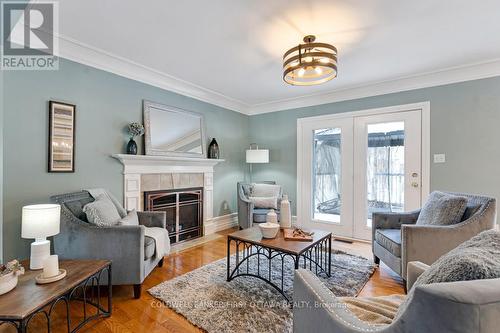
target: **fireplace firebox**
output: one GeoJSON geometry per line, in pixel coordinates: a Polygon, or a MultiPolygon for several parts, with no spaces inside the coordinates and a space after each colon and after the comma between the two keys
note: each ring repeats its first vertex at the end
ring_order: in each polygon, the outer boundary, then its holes
{"type": "Polygon", "coordinates": [[[171,245],[177,243],[203,236],[203,188],[189,188],[185,189],[163,190],[144,192],[144,211],[166,211],[166,226],[169,233],[171,245]]]}

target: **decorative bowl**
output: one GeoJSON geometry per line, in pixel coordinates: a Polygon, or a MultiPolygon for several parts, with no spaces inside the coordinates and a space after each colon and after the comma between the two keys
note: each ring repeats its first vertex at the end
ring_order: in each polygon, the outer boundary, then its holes
{"type": "Polygon", "coordinates": [[[0,277],[0,295],[4,294],[10,291],[16,287],[18,282],[18,276],[12,272],[10,273],[0,277]]]}
{"type": "Polygon", "coordinates": [[[276,223],[269,223],[265,222],[267,223],[260,223],[259,225],[263,238],[275,238],[277,234],[280,229],[280,225],[276,223]]]}

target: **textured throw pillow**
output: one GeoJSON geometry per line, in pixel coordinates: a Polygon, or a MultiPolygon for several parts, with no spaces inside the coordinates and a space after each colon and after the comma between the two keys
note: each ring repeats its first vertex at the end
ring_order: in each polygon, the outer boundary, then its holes
{"type": "Polygon", "coordinates": [[[249,200],[253,203],[254,203],[255,208],[270,208],[277,209],[277,197],[249,197],[249,200]]]}
{"type": "Polygon", "coordinates": [[[430,194],[428,200],[422,208],[416,223],[418,225],[449,225],[459,223],[467,207],[467,198],[436,191],[430,194]]]}
{"type": "Polygon", "coordinates": [[[281,187],[280,185],[268,184],[259,184],[255,183],[251,185],[250,197],[276,197],[276,198],[280,195],[281,187]]]}
{"type": "Polygon", "coordinates": [[[95,201],[88,204],[84,206],[83,211],[86,215],[89,222],[98,226],[111,226],[116,225],[121,218],[114,204],[104,193],[96,197],[95,201]]]}
{"type": "Polygon", "coordinates": [[[465,242],[441,257],[435,262],[417,279],[409,293],[406,300],[399,309],[396,318],[403,313],[413,296],[415,288],[420,285],[435,283],[451,282],[484,279],[489,279],[500,278],[500,232],[493,230],[484,231],[465,242]]]}
{"type": "Polygon", "coordinates": [[[125,217],[119,220],[117,224],[120,225],[139,225],[139,222],[138,215],[135,209],[131,211],[125,216],[125,217]]]}
{"type": "Polygon", "coordinates": [[[89,196],[88,198],[66,202],[64,203],[67,209],[68,208],[71,212],[71,213],[79,219],[85,222],[88,222],[86,215],[83,211],[83,207],[87,204],[94,201],[94,198],[93,198],[89,196]]]}

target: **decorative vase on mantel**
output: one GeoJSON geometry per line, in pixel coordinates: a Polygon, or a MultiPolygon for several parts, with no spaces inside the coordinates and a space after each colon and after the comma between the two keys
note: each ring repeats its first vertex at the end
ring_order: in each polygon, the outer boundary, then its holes
{"type": "Polygon", "coordinates": [[[141,124],[137,122],[133,122],[128,125],[128,134],[130,135],[130,139],[127,145],[126,150],[127,154],[136,155],[137,155],[138,149],[137,144],[134,139],[136,138],[134,137],[140,136],[144,134],[144,126],[141,124]]]}
{"type": "Polygon", "coordinates": [[[219,159],[220,157],[220,153],[219,146],[215,138],[213,138],[209,145],[208,150],[208,158],[211,159],[219,159]]]}
{"type": "Polygon", "coordinates": [[[134,137],[131,137],[127,145],[126,150],[127,154],[136,155],[137,155],[137,144],[134,139],[134,137]]]}

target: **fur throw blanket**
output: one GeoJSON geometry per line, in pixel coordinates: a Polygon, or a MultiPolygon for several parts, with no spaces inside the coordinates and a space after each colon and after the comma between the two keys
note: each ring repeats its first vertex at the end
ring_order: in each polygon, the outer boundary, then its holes
{"type": "Polygon", "coordinates": [[[441,257],[427,270],[419,277],[415,283],[416,286],[424,284],[461,281],[500,278],[500,232],[493,230],[488,230],[477,235],[457,247],[441,257]]]}
{"type": "Polygon", "coordinates": [[[396,316],[397,318],[405,311],[413,296],[415,288],[420,285],[435,283],[451,282],[484,279],[491,279],[500,278],[500,232],[495,230],[487,230],[473,237],[441,257],[426,270],[417,280],[412,288],[409,292],[405,302],[401,305],[396,316]]]}

